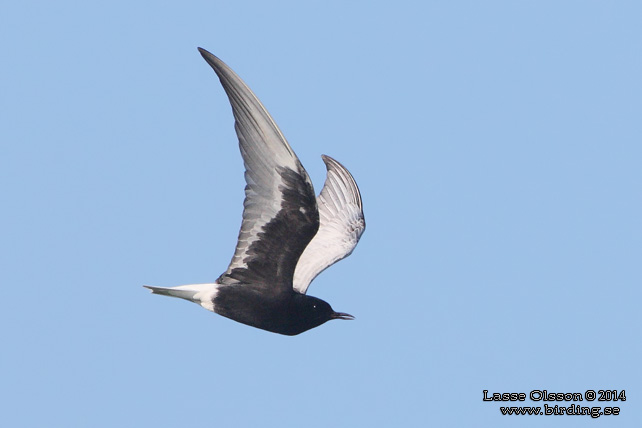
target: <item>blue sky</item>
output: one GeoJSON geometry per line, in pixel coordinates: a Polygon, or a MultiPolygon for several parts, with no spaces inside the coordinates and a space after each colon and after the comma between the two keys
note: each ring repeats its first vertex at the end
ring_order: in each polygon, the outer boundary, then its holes
{"type": "MultiPolygon", "coordinates": [[[[483,402],[483,392],[627,390],[627,402],[591,404],[620,406],[622,414],[589,422],[596,426],[638,427],[641,387],[640,299],[642,240],[642,58],[642,5],[638,2],[574,1],[224,2],[82,2],[13,1],[0,14],[0,177],[3,205],[0,214],[1,339],[0,423],[12,427],[126,426],[183,427],[472,426],[586,426],[588,416],[501,416],[498,403],[483,402]],[[228,267],[240,225],[244,182],[230,106],[215,75],[195,47],[205,47],[228,63],[254,90],[280,126],[320,191],[326,174],[320,155],[329,154],[348,167],[361,187],[368,227],[354,254],[317,277],[308,292],[357,317],[353,322],[334,321],[296,337],[284,337],[234,323],[189,303],[150,295],[142,284],[165,286],[212,281],[228,267]]],[[[527,399],[522,405],[544,405],[527,399]]]]}

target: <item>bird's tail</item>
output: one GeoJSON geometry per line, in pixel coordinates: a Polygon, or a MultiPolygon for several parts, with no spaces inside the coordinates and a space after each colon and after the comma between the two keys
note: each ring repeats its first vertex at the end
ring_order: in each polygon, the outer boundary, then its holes
{"type": "Polygon", "coordinates": [[[174,287],[160,287],[144,285],[143,287],[150,289],[153,294],[165,295],[167,296],[181,298],[188,300],[192,300],[193,296],[198,292],[196,290],[183,288],[186,286],[174,287]]]}
{"type": "Polygon", "coordinates": [[[176,287],[157,287],[144,285],[144,287],[150,289],[153,294],[156,294],[185,299],[199,304],[210,311],[214,311],[214,299],[217,293],[217,284],[210,283],[208,284],[198,284],[184,285],[176,287]]]}

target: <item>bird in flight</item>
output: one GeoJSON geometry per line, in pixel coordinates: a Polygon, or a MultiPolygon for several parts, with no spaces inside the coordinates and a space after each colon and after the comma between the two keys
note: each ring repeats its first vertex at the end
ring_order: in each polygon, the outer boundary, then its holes
{"type": "Polygon", "coordinates": [[[242,223],[235,252],[227,270],[213,283],[185,285],[172,288],[148,286],[152,293],[185,299],[194,302],[211,311],[241,323],[279,334],[297,335],[333,319],[355,319],[352,315],[334,311],[326,301],[305,294],[313,279],[326,268],[351,254],[365,229],[361,196],[355,180],[345,167],[329,156],[321,156],[327,168],[327,178],[321,193],[316,198],[310,178],[273,119],[249,87],[221,60],[206,50],[199,48],[200,53],[218,76],[231,104],[235,121],[235,127],[245,168],[246,187],[242,223]]]}

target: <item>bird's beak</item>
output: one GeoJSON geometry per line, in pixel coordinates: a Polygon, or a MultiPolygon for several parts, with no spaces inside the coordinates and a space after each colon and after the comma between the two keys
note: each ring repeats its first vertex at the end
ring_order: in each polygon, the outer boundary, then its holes
{"type": "Polygon", "coordinates": [[[355,320],[355,317],[349,314],[340,312],[334,312],[332,315],[332,319],[355,320]]]}

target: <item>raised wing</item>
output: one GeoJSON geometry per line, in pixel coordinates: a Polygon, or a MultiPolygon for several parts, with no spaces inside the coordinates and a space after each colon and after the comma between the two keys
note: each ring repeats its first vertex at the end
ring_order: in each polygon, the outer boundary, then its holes
{"type": "Polygon", "coordinates": [[[312,280],[320,273],[328,267],[352,253],[365,229],[365,221],[360,193],[357,184],[348,170],[338,162],[328,156],[322,156],[327,168],[327,176],[325,184],[317,200],[320,217],[320,228],[301,256],[296,267],[293,286],[296,291],[305,294],[312,280]]]}
{"type": "Polygon", "coordinates": [[[247,86],[228,66],[215,56],[203,49],[199,48],[200,53],[217,74],[230,101],[235,119],[235,127],[246,171],[245,176],[246,181],[243,219],[234,256],[227,270],[216,282],[224,284],[236,284],[249,283],[260,286],[275,293],[290,292],[295,268],[300,256],[319,228],[319,215],[313,187],[308,175],[276,124],[259,100],[247,86]]]}

